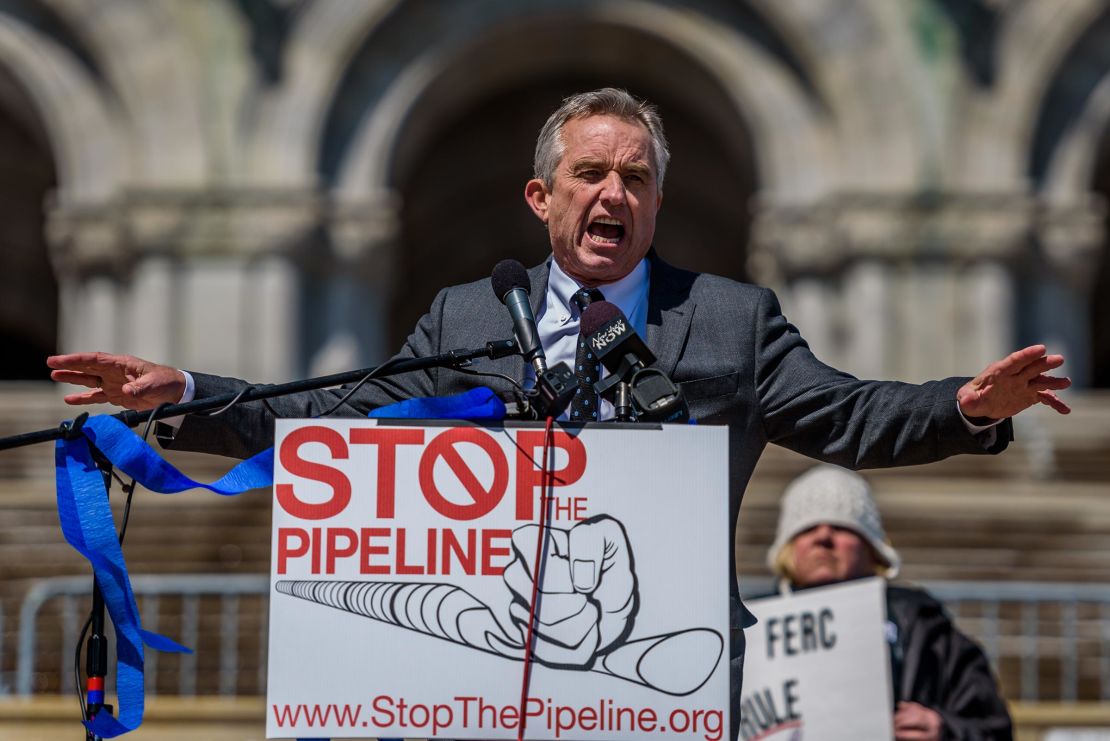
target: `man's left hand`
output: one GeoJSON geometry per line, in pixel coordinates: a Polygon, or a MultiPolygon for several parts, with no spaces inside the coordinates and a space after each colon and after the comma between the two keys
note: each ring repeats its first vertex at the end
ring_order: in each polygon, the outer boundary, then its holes
{"type": "Polygon", "coordinates": [[[1003,359],[992,363],[976,377],[959,389],[957,396],[960,409],[973,423],[982,420],[996,421],[1010,417],[1038,403],[1045,404],[1061,414],[1070,414],[1071,408],[1058,398],[1054,392],[1071,386],[1070,378],[1045,375],[1047,371],[1060,367],[1064,362],[1063,355],[1046,355],[1044,345],[1035,345],[1015,352],[1003,359]]]}
{"type": "Polygon", "coordinates": [[[895,741],[940,741],[944,721],[936,711],[916,703],[910,702],[899,702],[894,717],[895,741]]]}

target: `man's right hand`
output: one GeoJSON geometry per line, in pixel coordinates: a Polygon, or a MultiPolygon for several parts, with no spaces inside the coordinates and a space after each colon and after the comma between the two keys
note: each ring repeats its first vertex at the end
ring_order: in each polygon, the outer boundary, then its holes
{"type": "Polygon", "coordinates": [[[94,352],[52,356],[47,359],[47,364],[52,370],[51,377],[54,381],[87,387],[93,390],[66,395],[63,400],[68,404],[79,405],[110,403],[133,410],[151,410],[163,403],[178,403],[186,388],[186,377],[180,370],[132,356],[94,352]]]}

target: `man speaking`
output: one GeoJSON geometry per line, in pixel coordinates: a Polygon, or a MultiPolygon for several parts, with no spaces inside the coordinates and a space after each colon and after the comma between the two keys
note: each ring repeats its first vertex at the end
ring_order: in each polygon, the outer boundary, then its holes
{"type": "MultiPolygon", "coordinates": [[[[1070,386],[1070,380],[1045,374],[1063,364],[1063,356],[1046,354],[1043,345],[1026,348],[988,366],[976,378],[952,378],[918,385],[860,380],[822,364],[782,313],[771,290],[669,266],[651,250],[669,154],[660,119],[653,107],[620,90],[609,88],[569,97],[544,125],[536,145],[534,178],[525,185],[525,201],[549,231],[553,258],[529,271],[530,300],[548,362],[573,364],[582,384],[568,414],[575,419],[611,419],[612,407],[598,399],[587,379],[596,361],[579,337],[579,317],[589,302],[601,298],[618,306],[657,358],[655,366],[679,384],[693,417],[701,423],[729,425],[730,526],[735,530],[742,495],[763,447],[770,441],[818,459],[853,469],[926,463],[959,453],[997,453],[1005,448],[1013,432],[1008,417],[1040,402],[1063,414],[1071,411],[1053,392],[1070,386]]],[[[53,379],[91,388],[65,397],[68,404],[112,403],[137,410],[242,389],[247,382],[175,369],[130,356],[80,353],[49,358],[53,379]]],[[[188,416],[166,444],[173,447],[245,458],[273,444],[273,412],[282,417],[310,417],[332,408],[340,396],[336,392],[318,391],[261,403],[241,404],[216,417],[188,416]]],[[[512,324],[488,280],[442,289],[401,350],[398,357],[422,357],[511,335],[512,324]]],[[[365,384],[336,413],[361,417],[375,407],[409,398],[450,395],[484,383],[507,397],[514,393],[510,382],[443,369],[417,372],[365,384]]],[[[736,583],[731,580],[732,732],[736,736],[744,620],[736,583]]],[[[493,360],[485,367],[518,379],[526,376],[523,358],[493,360]]]]}

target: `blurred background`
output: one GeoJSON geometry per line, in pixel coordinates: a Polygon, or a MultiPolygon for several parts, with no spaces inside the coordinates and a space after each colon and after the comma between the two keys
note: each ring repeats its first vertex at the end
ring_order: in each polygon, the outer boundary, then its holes
{"type": "MultiPolygon", "coordinates": [[[[964,459],[870,475],[891,537],[906,561],[902,576],[943,596],[963,628],[984,642],[1025,739],[1110,739],[1110,706],[1110,239],[1110,3],[1106,0],[237,0],[0,0],[0,436],[53,426],[68,415],[43,365],[49,353],[91,349],[131,353],[177,366],[273,382],[376,364],[396,349],[441,286],[484,277],[502,257],[536,264],[548,254],[546,234],[522,201],[537,131],[564,95],[612,84],[658,104],[673,148],[655,246],[671,263],[772,286],[820,358],[859,376],[915,381],[975,371],[1014,348],[1040,341],[1067,357],[1069,418],[1038,408],[1016,419],[1017,441],[1003,457],[964,459]]],[[[262,738],[270,503],[265,492],[227,499],[199,492],[166,497],[138,494],[125,548],[147,626],[198,648],[195,657],[157,656],[148,664],[148,720],[135,738],[262,738]]],[[[50,445],[0,452],[0,737],[76,738],[78,710],[70,676],[74,644],[87,608],[88,570],[58,531],[50,445]]],[[[766,590],[765,556],[783,486],[810,463],[773,447],[764,456],[743,503],[738,554],[744,592],[766,590]]],[[[172,460],[196,477],[214,478],[231,466],[227,460],[178,454],[172,460]]]]}

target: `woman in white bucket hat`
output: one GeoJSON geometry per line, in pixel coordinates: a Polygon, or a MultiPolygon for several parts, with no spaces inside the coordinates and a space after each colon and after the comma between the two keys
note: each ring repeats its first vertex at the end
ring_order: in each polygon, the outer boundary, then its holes
{"type": "MultiPolygon", "coordinates": [[[[887,585],[887,637],[890,646],[895,707],[894,725],[896,741],[1001,740],[1012,741],[1012,723],[986,658],[979,646],[955,628],[941,604],[923,590],[887,585]]],[[[829,464],[813,468],[790,483],[783,495],[775,540],[766,557],[783,593],[877,575],[892,579],[899,573],[901,558],[887,537],[868,482],[856,473],[829,464]]]]}

